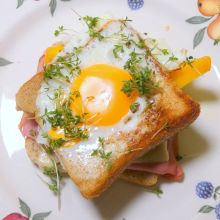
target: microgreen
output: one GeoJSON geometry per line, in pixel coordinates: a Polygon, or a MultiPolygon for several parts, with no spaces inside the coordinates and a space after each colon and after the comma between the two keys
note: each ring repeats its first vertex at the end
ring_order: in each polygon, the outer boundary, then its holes
{"type": "Polygon", "coordinates": [[[62,146],[65,142],[65,140],[61,138],[57,139],[52,139],[48,138],[49,140],[49,147],[53,150],[54,150],[62,146]]]}
{"type": "Polygon", "coordinates": [[[100,32],[96,30],[98,23],[100,20],[100,18],[98,17],[85,16],[81,18],[83,19],[83,20],[86,24],[88,28],[88,33],[90,37],[96,37],[100,40],[104,39],[104,35],[103,37],[100,32]]]}
{"type": "Polygon", "coordinates": [[[124,53],[124,50],[123,45],[114,45],[113,53],[115,58],[119,58],[118,52],[119,53],[124,53]]]}
{"type": "Polygon", "coordinates": [[[174,62],[178,61],[178,59],[173,53],[168,59],[166,63],[170,62],[174,62]]]}
{"type": "Polygon", "coordinates": [[[65,31],[63,30],[65,30],[63,25],[60,26],[54,31],[54,35],[57,37],[58,36],[62,33],[65,31]]]}
{"type": "Polygon", "coordinates": [[[128,81],[124,81],[123,84],[121,91],[122,91],[129,96],[130,96],[134,89],[135,88],[133,80],[126,80],[128,81]]]}
{"type": "Polygon", "coordinates": [[[70,81],[69,77],[63,75],[62,71],[60,70],[64,69],[64,67],[60,65],[52,64],[48,64],[50,65],[44,66],[43,75],[44,80],[56,78],[63,79],[65,81],[70,82],[70,81]]]}
{"type": "Polygon", "coordinates": [[[79,115],[74,115],[72,111],[68,106],[65,105],[61,107],[63,108],[57,109],[56,109],[53,111],[48,111],[46,108],[44,115],[41,117],[45,123],[45,119],[46,120],[50,123],[53,128],[58,128],[56,127],[62,128],[64,129],[64,133],[66,138],[76,139],[80,138],[79,139],[83,140],[88,138],[88,132],[86,128],[77,127],[77,125],[84,123],[85,121],[84,117],[79,115]]]}
{"type": "Polygon", "coordinates": [[[105,151],[104,146],[105,148],[104,144],[105,140],[103,137],[99,137],[98,140],[99,146],[98,148],[93,150],[91,154],[91,156],[98,156],[105,161],[105,163],[108,169],[110,169],[112,164],[112,161],[110,159],[112,153],[111,151],[107,152],[105,151]]]}
{"type": "Polygon", "coordinates": [[[58,197],[58,206],[60,209],[60,190],[61,192],[60,185],[60,181],[62,180],[63,176],[62,177],[61,172],[58,168],[57,162],[52,158],[51,157],[52,162],[52,166],[50,167],[45,167],[43,170],[43,174],[49,177],[50,178],[50,182],[46,182],[46,183],[51,191],[55,193],[58,197]]]}
{"type": "Polygon", "coordinates": [[[134,102],[130,105],[130,109],[132,113],[133,113],[137,112],[140,106],[140,104],[136,102],[134,102]]]}
{"type": "Polygon", "coordinates": [[[147,191],[152,193],[155,194],[159,199],[163,193],[163,191],[158,187],[155,188],[147,190],[147,191]]]}
{"type": "Polygon", "coordinates": [[[142,61],[145,61],[145,54],[140,54],[135,52],[135,50],[130,53],[130,58],[129,58],[124,66],[124,69],[128,70],[133,78],[130,80],[124,81],[124,83],[121,90],[129,96],[134,89],[137,89],[140,95],[144,95],[148,97],[154,93],[157,87],[157,85],[153,82],[152,75],[153,77],[153,72],[148,67],[144,67],[141,65],[142,61]]]}
{"type": "Polygon", "coordinates": [[[187,57],[186,56],[186,60],[183,62],[182,66],[183,65],[184,68],[187,64],[188,65],[192,68],[194,68],[193,65],[193,63],[195,59],[191,56],[187,57]]]}
{"type": "Polygon", "coordinates": [[[167,55],[169,55],[169,50],[167,49],[160,49],[161,53],[166,56],[167,55]]]}
{"type": "Polygon", "coordinates": [[[44,66],[43,75],[43,77],[45,81],[49,79],[58,79],[63,80],[69,83],[71,78],[73,74],[79,74],[81,71],[80,66],[81,62],[78,56],[81,51],[81,48],[74,47],[72,52],[71,53],[67,53],[63,56],[58,56],[55,62],[53,63],[47,64],[49,65],[44,66]],[[64,75],[63,73],[64,71],[68,73],[64,75]]]}
{"type": "Polygon", "coordinates": [[[56,140],[51,139],[47,134],[43,137],[48,139],[49,144],[48,149],[49,152],[53,152],[53,150],[61,146],[67,141],[72,139],[83,140],[87,139],[89,136],[87,128],[85,126],[81,126],[85,123],[85,117],[86,113],[85,113],[81,115],[74,114],[70,107],[71,103],[75,100],[73,99],[80,97],[80,95],[79,91],[75,91],[71,93],[69,97],[63,97],[63,95],[60,101],[60,94],[59,90],[55,92],[54,99],[54,100],[56,104],[56,109],[52,111],[48,111],[46,107],[44,113],[41,117],[43,124],[45,124],[47,120],[53,129],[54,128],[63,129],[64,134],[64,138],[63,138],[56,140]]]}

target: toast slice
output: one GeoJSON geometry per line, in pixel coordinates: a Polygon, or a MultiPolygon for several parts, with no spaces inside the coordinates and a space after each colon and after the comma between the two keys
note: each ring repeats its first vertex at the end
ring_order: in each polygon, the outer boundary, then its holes
{"type": "Polygon", "coordinates": [[[44,73],[40,72],[35,75],[22,86],[19,90],[16,95],[16,102],[17,110],[21,110],[27,113],[32,114],[34,115],[37,110],[36,105],[36,100],[39,90],[41,86],[41,83],[43,79],[43,74],[44,73]]]}
{"type": "MultiPolygon", "coordinates": [[[[126,132],[122,131],[116,134],[110,135],[105,142],[105,151],[111,151],[111,167],[108,169],[102,159],[91,155],[92,151],[82,147],[60,148],[55,151],[56,155],[64,166],[68,174],[78,187],[85,198],[93,198],[98,196],[112,184],[126,168],[134,160],[141,155],[147,152],[154,147],[189,125],[198,117],[200,110],[199,104],[194,101],[175,85],[167,76],[160,65],[150,53],[150,52],[146,46],[145,49],[148,53],[148,59],[150,68],[154,71],[155,77],[159,83],[160,88],[160,92],[153,97],[154,104],[149,108],[146,108],[141,114],[141,119],[136,127],[134,127],[132,131],[126,132]]],[[[36,107],[34,101],[26,101],[32,96],[31,93],[36,94],[39,89],[39,85],[37,85],[31,79],[18,93],[16,99],[18,107],[24,111],[32,113],[36,111],[36,107]],[[33,105],[31,109],[30,108],[29,104],[33,105]]],[[[139,35],[131,28],[120,21],[110,21],[99,31],[104,32],[107,30],[111,30],[112,25],[125,26],[127,32],[131,33],[136,39],[139,39],[139,35]]],[[[87,46],[98,39],[93,38],[85,45],[87,46]]],[[[132,179],[132,175],[129,172],[127,180],[132,179]]]]}
{"type": "MultiPolygon", "coordinates": [[[[53,165],[50,157],[48,156],[43,147],[34,140],[29,138],[26,138],[25,143],[25,148],[28,156],[30,160],[42,170],[52,167],[53,165]]],[[[147,187],[155,185],[158,181],[158,175],[144,172],[128,170],[125,170],[120,176],[119,178],[125,181],[143,186],[143,187],[147,187]]],[[[62,166],[62,173],[66,173],[66,172],[62,166]]]]}

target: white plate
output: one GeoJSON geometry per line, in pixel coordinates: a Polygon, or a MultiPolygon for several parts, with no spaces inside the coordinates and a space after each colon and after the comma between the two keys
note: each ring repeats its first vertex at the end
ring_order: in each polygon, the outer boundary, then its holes
{"type": "Polygon", "coordinates": [[[135,220],[150,219],[154,220],[165,219],[169,220],[212,219],[218,219],[215,215],[215,209],[206,214],[197,212],[204,205],[210,205],[214,207],[219,203],[220,197],[215,201],[212,197],[206,200],[198,197],[195,192],[195,185],[202,180],[210,181],[215,187],[220,185],[219,169],[220,141],[219,129],[220,121],[220,87],[218,71],[220,67],[219,62],[220,58],[219,45],[215,46],[205,31],[203,41],[193,50],[193,38],[196,32],[203,27],[209,25],[211,21],[200,24],[189,24],[184,20],[196,15],[201,15],[198,10],[196,0],[183,0],[179,1],[173,0],[146,0],[143,7],[137,10],[130,10],[126,0],[83,0],[74,0],[70,1],[57,1],[57,7],[53,17],[51,16],[48,5],[50,1],[24,1],[23,5],[16,10],[16,1],[1,1],[0,14],[0,56],[14,62],[9,65],[0,67],[0,170],[0,219],[10,213],[15,212],[22,213],[19,209],[18,196],[31,207],[32,214],[44,211],[53,211],[47,218],[55,220],[66,219],[98,220],[102,219],[135,220]],[[34,74],[38,59],[46,47],[56,41],[53,35],[54,29],[60,25],[77,28],[80,24],[72,9],[83,15],[90,15],[101,16],[106,14],[121,18],[127,16],[133,20],[133,25],[139,32],[146,32],[155,37],[165,39],[171,47],[176,49],[187,48],[190,55],[197,57],[205,55],[211,55],[214,67],[210,73],[198,79],[184,90],[201,103],[201,114],[197,121],[189,128],[180,133],[181,154],[189,157],[182,161],[185,172],[185,180],[181,183],[162,183],[161,188],[164,193],[160,199],[140,187],[123,182],[118,181],[98,199],[87,200],[82,197],[72,182],[67,180],[62,193],[62,206],[60,212],[57,207],[57,201],[54,196],[42,182],[37,175],[37,170],[27,158],[24,148],[24,141],[17,127],[22,113],[15,111],[15,95],[20,86],[34,74]]]}

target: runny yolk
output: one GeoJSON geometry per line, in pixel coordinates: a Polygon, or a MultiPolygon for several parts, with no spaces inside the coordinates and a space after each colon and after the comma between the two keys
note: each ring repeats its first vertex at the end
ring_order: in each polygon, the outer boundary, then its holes
{"type": "Polygon", "coordinates": [[[129,98],[122,90],[123,82],[131,79],[131,75],[126,71],[117,67],[105,64],[97,64],[83,69],[79,76],[74,80],[72,86],[71,91],[73,95],[72,99],[74,100],[71,105],[71,108],[75,114],[83,115],[81,114],[85,113],[87,124],[92,124],[96,126],[107,126],[116,124],[122,117],[128,113],[131,103],[136,99],[137,95],[133,93],[129,98]],[[77,90],[80,94],[80,98],[75,98],[74,95],[77,90]]]}
{"type": "Polygon", "coordinates": [[[47,48],[44,55],[45,55],[44,60],[44,64],[48,64],[53,61],[53,60],[57,55],[58,53],[64,49],[64,45],[60,43],[59,44],[55,44],[50,47],[47,48]]]}
{"type": "Polygon", "coordinates": [[[64,133],[63,129],[57,128],[51,128],[48,133],[48,136],[53,139],[58,139],[62,138],[62,139],[66,137],[64,137],[64,133]]]}
{"type": "MultiPolygon", "coordinates": [[[[90,66],[82,70],[79,76],[75,78],[72,84],[71,91],[71,99],[72,101],[70,107],[72,109],[73,113],[80,116],[84,115],[85,119],[85,124],[89,125],[100,126],[108,126],[113,125],[120,121],[122,117],[128,113],[131,104],[135,101],[137,97],[137,93],[133,92],[131,96],[127,96],[123,91],[121,91],[124,81],[131,79],[131,75],[126,71],[117,67],[105,64],[95,64],[97,65],[90,66]],[[80,94],[80,97],[76,96],[76,94],[80,94]]],[[[51,128],[48,134],[50,138],[54,139],[65,138],[63,129],[57,128],[51,128]]]]}

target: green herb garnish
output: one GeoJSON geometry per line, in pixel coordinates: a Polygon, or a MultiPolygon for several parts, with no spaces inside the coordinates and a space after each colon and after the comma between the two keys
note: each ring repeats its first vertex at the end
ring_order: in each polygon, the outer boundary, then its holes
{"type": "Polygon", "coordinates": [[[136,102],[134,102],[130,105],[130,109],[132,113],[133,113],[137,112],[140,106],[140,104],[136,102]]]}
{"type": "Polygon", "coordinates": [[[57,139],[56,140],[54,139],[49,139],[49,147],[53,150],[54,150],[61,147],[65,142],[65,140],[61,138],[57,139]]]}
{"type": "Polygon", "coordinates": [[[169,55],[169,50],[167,49],[160,49],[161,53],[166,56],[167,55],[169,55]]]}
{"type": "Polygon", "coordinates": [[[64,130],[65,138],[72,139],[77,139],[84,140],[88,138],[88,130],[85,128],[78,127],[76,126],[85,122],[85,121],[84,117],[79,115],[74,115],[69,107],[70,106],[63,105],[62,108],[54,110],[55,111],[48,111],[46,108],[44,115],[42,117],[44,124],[46,119],[49,122],[53,128],[58,128],[56,127],[63,128],[64,130]]]}
{"type": "Polygon", "coordinates": [[[98,17],[85,16],[81,18],[83,19],[83,20],[86,24],[88,28],[88,33],[90,37],[96,37],[100,40],[104,39],[104,35],[103,37],[100,32],[96,30],[98,23],[100,20],[100,18],[98,17]]]}
{"type": "Polygon", "coordinates": [[[187,57],[186,56],[186,60],[183,62],[182,66],[183,65],[184,68],[187,64],[188,65],[192,68],[194,68],[193,65],[193,63],[195,59],[191,56],[187,57]]]}
{"type": "Polygon", "coordinates": [[[110,157],[112,153],[111,151],[107,152],[104,149],[104,141],[105,141],[103,137],[100,137],[98,138],[99,146],[98,148],[93,150],[91,154],[91,156],[98,156],[105,161],[105,165],[106,164],[108,169],[110,169],[112,164],[112,160],[111,162],[110,157]]]}
{"type": "Polygon", "coordinates": [[[178,58],[172,54],[172,56],[170,56],[167,62],[174,62],[178,61],[178,58]]]}
{"type": "Polygon", "coordinates": [[[123,84],[123,85],[121,90],[126,94],[127,94],[129,97],[135,88],[134,81],[132,80],[126,80],[128,81],[124,81],[123,84]]]}
{"type": "Polygon", "coordinates": [[[53,78],[65,80],[64,81],[70,82],[70,78],[68,76],[64,76],[61,70],[65,68],[64,67],[59,65],[54,64],[50,64],[46,66],[44,66],[43,75],[44,80],[53,79],[53,78]]]}
{"type": "Polygon", "coordinates": [[[152,193],[156,195],[158,198],[161,198],[161,196],[163,193],[163,191],[158,187],[151,189],[147,190],[147,191],[152,193]]]}
{"type": "Polygon", "coordinates": [[[119,58],[118,52],[119,53],[124,53],[124,50],[123,45],[114,45],[113,53],[115,58],[119,58]]]}
{"type": "Polygon", "coordinates": [[[44,113],[41,117],[41,119],[44,125],[45,124],[47,120],[48,121],[52,128],[57,129],[55,128],[62,129],[64,133],[64,138],[59,139],[55,140],[50,138],[47,134],[43,137],[48,139],[48,147],[47,145],[48,152],[53,152],[53,150],[57,148],[62,146],[65,142],[73,139],[80,140],[84,140],[88,138],[89,136],[88,130],[84,125],[85,121],[86,121],[85,117],[86,113],[84,113],[81,115],[74,114],[70,107],[74,99],[81,97],[79,91],[75,91],[71,93],[69,97],[65,97],[61,96],[60,98],[60,91],[58,90],[55,94],[53,99],[56,104],[56,109],[52,111],[48,111],[47,107],[44,113]]]}
{"type": "Polygon", "coordinates": [[[130,53],[130,58],[129,58],[124,66],[124,69],[128,70],[133,78],[130,80],[124,81],[124,83],[121,90],[129,96],[134,89],[137,89],[140,95],[150,96],[154,93],[157,88],[157,85],[153,82],[152,75],[153,77],[153,72],[148,67],[144,67],[141,65],[142,61],[145,61],[145,54],[139,54],[134,51],[130,53]]]}
{"type": "Polygon", "coordinates": [[[60,35],[60,33],[63,33],[64,31],[65,30],[63,25],[62,25],[58,27],[59,28],[55,30],[54,33],[54,34],[56,37],[60,35]]]}
{"type": "Polygon", "coordinates": [[[71,78],[73,74],[79,74],[81,70],[80,68],[80,64],[81,62],[78,56],[81,51],[81,48],[77,48],[75,46],[72,53],[67,53],[66,55],[62,56],[58,56],[55,62],[48,65],[44,66],[43,76],[44,80],[53,79],[58,79],[63,80],[69,83],[71,78]],[[65,76],[63,73],[64,71],[68,73],[65,76]]]}
{"type": "Polygon", "coordinates": [[[52,163],[52,167],[45,167],[43,170],[43,174],[49,177],[50,178],[50,182],[48,183],[47,184],[50,190],[57,194],[59,194],[60,190],[60,182],[62,178],[61,172],[59,171],[57,167],[57,163],[56,163],[53,158],[52,163]]]}
{"type": "Polygon", "coordinates": [[[158,135],[161,131],[169,128],[169,124],[170,123],[166,122],[152,135],[151,139],[152,139],[158,135]]]}

